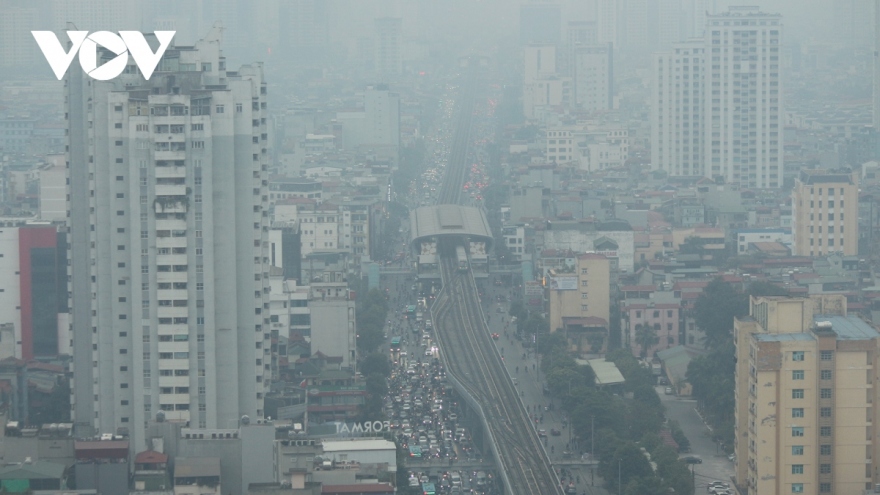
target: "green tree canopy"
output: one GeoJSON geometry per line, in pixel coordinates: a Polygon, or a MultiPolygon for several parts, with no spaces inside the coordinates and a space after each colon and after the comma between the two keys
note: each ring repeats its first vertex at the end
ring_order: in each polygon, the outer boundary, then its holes
{"type": "Polygon", "coordinates": [[[748,299],[746,295],[736,291],[732,285],[726,282],[722,278],[718,277],[708,284],[696,301],[694,311],[694,316],[697,326],[706,334],[706,347],[711,348],[717,347],[728,341],[732,340],[732,333],[734,318],[738,316],[745,316],[748,312],[748,299]]]}

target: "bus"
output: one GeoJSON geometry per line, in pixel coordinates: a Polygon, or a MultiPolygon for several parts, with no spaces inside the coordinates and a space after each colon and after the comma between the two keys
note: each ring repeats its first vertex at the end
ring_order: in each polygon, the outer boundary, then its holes
{"type": "Polygon", "coordinates": [[[468,261],[466,252],[464,246],[458,246],[456,249],[456,256],[458,263],[458,270],[461,272],[466,272],[468,269],[468,261]]]}
{"type": "Polygon", "coordinates": [[[410,457],[417,458],[421,458],[422,456],[422,451],[420,446],[416,445],[410,445],[409,448],[409,453],[410,457]]]}
{"type": "Polygon", "coordinates": [[[436,495],[436,492],[435,487],[433,483],[423,483],[422,486],[422,491],[423,495],[436,495]]]}
{"type": "Polygon", "coordinates": [[[407,305],[406,307],[405,316],[407,319],[411,317],[414,317],[416,312],[416,305],[407,305]]]}

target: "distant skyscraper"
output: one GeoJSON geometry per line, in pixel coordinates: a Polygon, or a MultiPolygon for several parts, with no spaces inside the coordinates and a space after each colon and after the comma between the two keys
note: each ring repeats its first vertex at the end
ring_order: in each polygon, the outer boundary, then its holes
{"type": "Polygon", "coordinates": [[[567,25],[564,43],[559,62],[559,72],[569,77],[573,77],[575,47],[579,45],[594,45],[598,44],[598,32],[596,22],[578,21],[570,21],[567,25]]]}
{"type": "Polygon", "coordinates": [[[525,45],[533,43],[546,43],[559,44],[561,40],[561,10],[558,4],[537,2],[520,5],[520,44],[525,45]]]}
{"type": "MultiPolygon", "coordinates": [[[[269,376],[268,261],[266,86],[260,65],[243,66],[236,72],[227,72],[215,32],[211,37],[192,46],[171,46],[149,81],[144,81],[132,64],[120,78],[102,82],[85,77],[75,62],[67,73],[65,110],[68,120],[70,284],[73,345],[73,413],[79,434],[128,432],[137,451],[145,448],[144,423],[161,410],[168,419],[190,421],[193,427],[228,428],[245,415],[260,419],[269,376]]],[[[114,54],[101,53],[105,61],[114,54]]]]}
{"type": "Polygon", "coordinates": [[[655,53],[653,59],[653,81],[651,97],[651,161],[653,169],[666,171],[670,176],[704,176],[703,159],[703,115],[702,106],[704,79],[704,44],[702,38],[687,42],[674,44],[671,52],[655,53]]]}
{"type": "Polygon", "coordinates": [[[873,126],[875,134],[880,132],[880,0],[874,0],[873,16],[874,24],[874,37],[873,44],[874,48],[873,55],[873,110],[872,112],[873,126]]]}
{"type": "Polygon", "coordinates": [[[758,12],[754,7],[731,7],[729,12],[709,17],[704,35],[701,40],[675,44],[671,52],[655,54],[652,99],[652,166],[674,175],[701,175],[752,188],[779,188],[783,181],[783,160],[781,128],[783,104],[780,56],[781,15],[758,12]]]}
{"type": "Polygon", "coordinates": [[[705,77],[703,135],[704,159],[709,165],[705,172],[708,177],[722,177],[728,182],[752,188],[779,188],[783,181],[783,141],[782,137],[783,101],[780,52],[782,27],[781,15],[761,13],[754,7],[732,7],[728,12],[709,16],[704,37],[705,77]]]}
{"type": "Polygon", "coordinates": [[[385,17],[375,19],[375,54],[374,58],[377,80],[384,83],[391,82],[397,79],[403,73],[402,62],[402,18],[385,17]]]}
{"type": "Polygon", "coordinates": [[[574,91],[576,104],[581,108],[588,111],[605,110],[613,108],[613,54],[611,43],[603,45],[577,45],[574,49],[573,63],[574,67],[574,91]]]}
{"type": "Polygon", "coordinates": [[[19,5],[9,0],[0,0],[0,48],[0,67],[20,67],[31,66],[43,60],[38,57],[39,51],[30,31],[35,30],[48,29],[47,25],[42,25],[39,9],[35,6],[19,5]]]}
{"type": "Polygon", "coordinates": [[[619,23],[620,13],[618,0],[597,0],[597,34],[598,42],[602,44],[611,43],[616,51],[619,47],[620,42],[619,37],[619,23]]]}

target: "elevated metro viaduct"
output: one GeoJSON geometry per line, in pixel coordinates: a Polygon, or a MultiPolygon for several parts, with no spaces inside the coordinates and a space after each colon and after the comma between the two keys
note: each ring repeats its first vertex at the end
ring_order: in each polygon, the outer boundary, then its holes
{"type": "Polygon", "coordinates": [[[410,228],[411,238],[410,245],[417,260],[417,273],[419,280],[439,283],[440,278],[439,267],[439,257],[442,250],[453,249],[457,245],[464,245],[469,257],[472,270],[477,278],[488,276],[488,255],[493,243],[493,239],[487,218],[480,208],[447,204],[421,207],[410,212],[410,228]]]}

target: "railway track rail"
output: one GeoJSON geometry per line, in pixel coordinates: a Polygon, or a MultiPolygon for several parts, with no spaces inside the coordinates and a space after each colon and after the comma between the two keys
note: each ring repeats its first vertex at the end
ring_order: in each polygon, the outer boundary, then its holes
{"type": "MultiPolygon", "coordinates": [[[[442,255],[440,265],[443,288],[431,308],[441,355],[448,371],[480,407],[505,483],[506,492],[512,495],[563,494],[558,478],[550,463],[545,449],[524,407],[490,335],[479,299],[479,293],[472,272],[459,273],[455,256],[442,255]]],[[[454,137],[437,204],[459,204],[470,161],[471,128],[475,95],[475,76],[473,72],[465,75],[460,94],[454,137]]]]}

